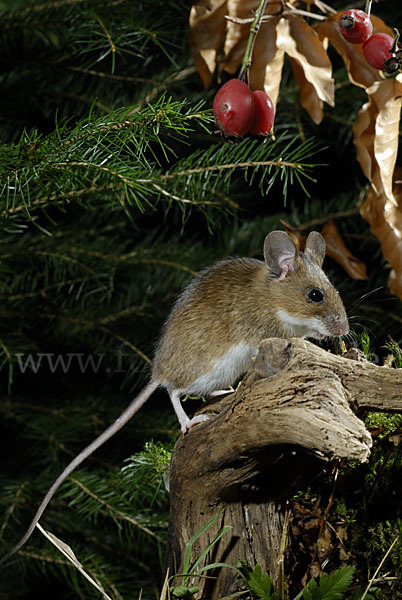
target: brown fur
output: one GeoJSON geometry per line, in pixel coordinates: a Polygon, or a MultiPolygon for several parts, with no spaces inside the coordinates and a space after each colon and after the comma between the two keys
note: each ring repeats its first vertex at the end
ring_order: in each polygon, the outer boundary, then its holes
{"type": "Polygon", "coordinates": [[[201,374],[210,371],[215,360],[224,354],[232,345],[242,342],[255,346],[263,339],[269,337],[288,337],[288,332],[275,312],[280,307],[296,317],[321,317],[331,331],[331,321],[336,321],[338,315],[346,319],[344,308],[338,293],[329,281],[319,266],[300,253],[295,258],[296,270],[281,280],[274,279],[266,263],[252,259],[230,259],[220,262],[200,273],[190,284],[179,298],[164,327],[155,355],[152,378],[171,389],[185,389],[201,374]],[[306,301],[306,290],[319,286],[325,291],[326,300],[322,305],[306,301]]]}

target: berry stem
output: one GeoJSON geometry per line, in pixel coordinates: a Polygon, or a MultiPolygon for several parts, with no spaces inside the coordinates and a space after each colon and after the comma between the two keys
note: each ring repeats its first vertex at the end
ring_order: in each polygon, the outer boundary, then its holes
{"type": "Polygon", "coordinates": [[[372,3],[372,0],[366,0],[366,2],[365,11],[368,16],[370,16],[372,3]]]}
{"type": "Polygon", "coordinates": [[[250,28],[250,32],[245,52],[243,58],[241,68],[239,74],[238,79],[245,82],[245,83],[249,84],[249,71],[251,64],[251,59],[254,45],[257,34],[260,28],[262,17],[264,13],[266,5],[268,0],[260,0],[255,16],[251,24],[250,28]]]}
{"type": "Polygon", "coordinates": [[[400,33],[398,29],[396,28],[394,28],[395,36],[393,44],[389,51],[392,54],[396,53],[398,49],[398,42],[400,37],[400,33]]]}

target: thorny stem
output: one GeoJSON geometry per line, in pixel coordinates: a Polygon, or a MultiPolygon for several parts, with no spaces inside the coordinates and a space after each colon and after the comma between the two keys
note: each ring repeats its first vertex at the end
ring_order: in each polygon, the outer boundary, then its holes
{"type": "MultiPolygon", "coordinates": [[[[249,84],[249,71],[251,64],[251,59],[256,37],[259,31],[268,0],[259,0],[259,4],[250,27],[250,32],[242,62],[241,68],[237,79],[249,84]]],[[[281,13],[284,9],[286,4],[285,0],[281,0],[282,8],[281,13]]],[[[367,4],[371,6],[372,0],[367,0],[367,4]]],[[[329,8],[321,2],[320,4],[324,7],[329,8]]]]}
{"type": "Polygon", "coordinates": [[[366,2],[365,11],[368,16],[370,16],[372,3],[372,0],[366,0],[366,2]]]}
{"type": "Polygon", "coordinates": [[[241,69],[239,74],[238,79],[248,84],[249,82],[249,69],[251,65],[251,58],[254,45],[257,34],[260,28],[262,16],[263,16],[267,2],[269,0],[260,0],[259,5],[256,12],[253,20],[250,27],[250,32],[245,52],[243,57],[241,69]]]}

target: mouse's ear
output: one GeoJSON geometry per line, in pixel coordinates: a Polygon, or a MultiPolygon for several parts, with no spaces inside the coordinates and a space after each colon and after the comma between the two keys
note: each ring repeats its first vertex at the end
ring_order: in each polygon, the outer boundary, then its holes
{"type": "Polygon", "coordinates": [[[316,264],[320,267],[322,266],[325,257],[326,251],[326,244],[324,239],[322,235],[316,231],[312,231],[308,236],[305,246],[304,255],[312,262],[316,264]]]}
{"type": "Polygon", "coordinates": [[[267,236],[264,243],[264,256],[266,264],[275,279],[280,280],[284,279],[288,272],[292,272],[296,269],[296,265],[295,261],[296,257],[296,249],[295,245],[289,236],[283,231],[278,230],[270,233],[267,236]]]}

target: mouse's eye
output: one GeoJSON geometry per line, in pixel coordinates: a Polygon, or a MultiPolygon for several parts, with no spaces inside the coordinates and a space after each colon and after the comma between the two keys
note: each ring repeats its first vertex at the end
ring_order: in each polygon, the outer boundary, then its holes
{"type": "Polygon", "coordinates": [[[313,289],[309,289],[306,295],[308,301],[319,303],[323,302],[325,297],[324,294],[323,290],[319,288],[311,288],[313,289]]]}

